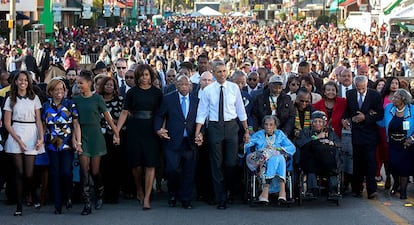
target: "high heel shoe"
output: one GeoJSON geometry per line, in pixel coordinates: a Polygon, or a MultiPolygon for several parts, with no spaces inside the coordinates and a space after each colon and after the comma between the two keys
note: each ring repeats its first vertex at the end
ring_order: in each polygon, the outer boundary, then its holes
{"type": "Polygon", "coordinates": [[[85,204],[85,205],[81,213],[81,215],[87,215],[91,214],[91,208],[90,204],[85,204]]]}

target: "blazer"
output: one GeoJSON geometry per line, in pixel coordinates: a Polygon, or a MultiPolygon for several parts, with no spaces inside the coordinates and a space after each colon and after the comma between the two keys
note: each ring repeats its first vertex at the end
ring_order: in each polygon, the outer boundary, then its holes
{"type": "Polygon", "coordinates": [[[164,150],[169,151],[179,151],[179,148],[183,140],[184,129],[186,129],[188,137],[190,141],[190,145],[192,149],[196,149],[195,140],[195,133],[196,119],[198,104],[199,100],[197,96],[190,93],[189,98],[189,108],[187,118],[184,117],[182,110],[178,92],[174,92],[164,97],[158,114],[154,117],[154,126],[155,132],[162,128],[165,119],[165,130],[167,128],[170,139],[168,140],[164,140],[164,150]]]}
{"type": "MultiPolygon", "coordinates": [[[[337,136],[341,137],[342,124],[341,120],[344,112],[346,109],[347,102],[346,98],[336,97],[334,105],[332,111],[332,115],[328,123],[332,128],[337,136]]],[[[313,105],[313,106],[315,110],[319,110],[325,112],[326,115],[328,115],[327,110],[325,104],[325,100],[323,97],[321,100],[314,104],[313,105]]]]}
{"type": "MultiPolygon", "coordinates": [[[[276,115],[280,122],[278,129],[282,130],[288,136],[292,131],[294,126],[295,114],[295,110],[294,105],[289,96],[283,92],[278,96],[277,104],[276,115]]],[[[253,125],[254,130],[257,130],[262,127],[262,120],[265,115],[271,115],[272,113],[269,100],[270,93],[269,89],[265,89],[262,94],[258,95],[254,100],[254,105],[251,114],[253,125]]]]}
{"type": "Polygon", "coordinates": [[[343,118],[345,119],[349,119],[351,123],[352,139],[352,144],[376,144],[378,137],[378,127],[376,122],[382,119],[384,115],[383,100],[380,95],[376,90],[370,89],[368,87],[366,94],[361,110],[358,106],[357,95],[357,90],[355,89],[349,90],[347,93],[347,108],[344,113],[343,118]],[[365,120],[359,123],[355,123],[351,121],[351,118],[356,115],[358,111],[362,112],[365,116],[365,120]]]}
{"type": "MultiPolygon", "coordinates": [[[[392,103],[388,103],[390,104],[387,104],[384,110],[384,116],[383,120],[377,122],[378,126],[385,127],[387,136],[387,140],[388,138],[388,129],[390,121],[392,120],[396,113],[396,108],[392,103]]],[[[409,128],[407,131],[407,137],[408,137],[414,133],[414,105],[411,104],[407,105],[404,111],[404,121],[408,121],[409,123],[409,128]]]]}

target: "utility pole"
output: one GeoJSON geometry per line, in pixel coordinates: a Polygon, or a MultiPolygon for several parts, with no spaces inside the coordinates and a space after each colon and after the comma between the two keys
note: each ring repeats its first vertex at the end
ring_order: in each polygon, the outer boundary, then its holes
{"type": "Polygon", "coordinates": [[[10,46],[16,39],[16,4],[16,0],[10,0],[10,17],[8,22],[8,26],[10,30],[9,41],[10,46]]]}

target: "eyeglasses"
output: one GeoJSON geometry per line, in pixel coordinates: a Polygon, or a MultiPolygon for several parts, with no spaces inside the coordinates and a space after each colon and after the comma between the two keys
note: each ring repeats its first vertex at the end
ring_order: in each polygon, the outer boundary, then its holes
{"type": "Polygon", "coordinates": [[[118,70],[122,69],[126,69],[128,67],[117,67],[118,70]]]}
{"type": "Polygon", "coordinates": [[[302,103],[309,103],[311,101],[307,100],[298,100],[302,103]]]}
{"type": "Polygon", "coordinates": [[[134,79],[134,77],[132,76],[125,76],[125,79],[134,79]]]}
{"type": "Polygon", "coordinates": [[[177,75],[167,75],[167,77],[175,77],[177,75]]]}
{"type": "Polygon", "coordinates": [[[257,78],[248,78],[248,81],[257,81],[257,78]]]}

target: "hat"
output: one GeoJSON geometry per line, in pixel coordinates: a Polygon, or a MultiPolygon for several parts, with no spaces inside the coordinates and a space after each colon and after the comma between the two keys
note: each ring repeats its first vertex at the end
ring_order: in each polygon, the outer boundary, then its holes
{"type": "Polygon", "coordinates": [[[95,68],[93,69],[94,71],[97,70],[104,69],[105,68],[106,70],[107,67],[105,63],[101,61],[99,61],[95,64],[95,68]]]}
{"type": "Polygon", "coordinates": [[[316,119],[321,119],[325,121],[327,121],[327,119],[326,114],[322,111],[314,111],[311,115],[311,120],[316,119]]]}
{"type": "Polygon", "coordinates": [[[269,82],[270,83],[283,84],[283,80],[281,76],[275,75],[274,75],[270,77],[269,82]]]}

